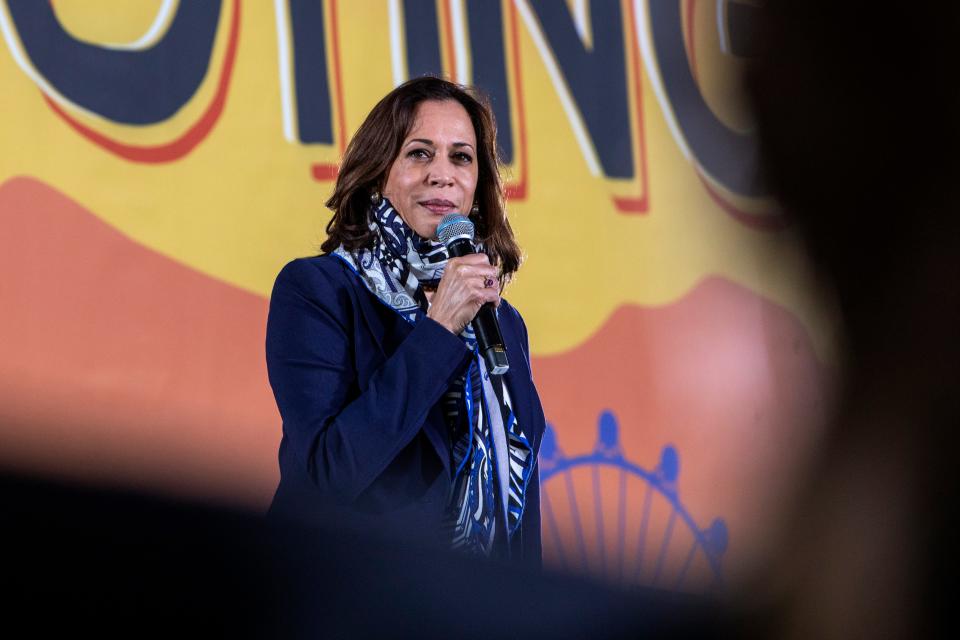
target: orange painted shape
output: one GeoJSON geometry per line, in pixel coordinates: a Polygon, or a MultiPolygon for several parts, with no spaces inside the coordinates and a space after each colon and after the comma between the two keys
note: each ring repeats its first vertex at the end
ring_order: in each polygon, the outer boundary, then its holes
{"type": "Polygon", "coordinates": [[[510,17],[510,35],[512,58],[512,71],[514,83],[514,96],[516,101],[518,134],[520,179],[517,183],[506,185],[504,189],[505,197],[514,201],[526,200],[528,188],[527,141],[525,126],[525,111],[523,97],[523,85],[521,75],[521,67],[518,19],[514,2],[508,2],[508,13],[510,17]]]}
{"type": "Polygon", "coordinates": [[[685,31],[686,39],[685,46],[689,61],[691,72],[695,81],[697,81],[698,72],[697,70],[695,38],[696,0],[686,0],[684,7],[685,19],[685,31]]]}
{"type": "MultiPolygon", "coordinates": [[[[340,58],[339,35],[337,12],[337,4],[335,0],[329,0],[328,4],[331,42],[334,85],[334,98],[336,102],[336,120],[339,151],[342,159],[347,143],[347,137],[345,119],[345,111],[343,101],[342,76],[340,58]]],[[[339,170],[339,165],[331,163],[315,163],[310,166],[311,177],[316,181],[324,182],[336,180],[339,170]]]]}
{"type": "Polygon", "coordinates": [[[263,350],[268,301],[180,264],[128,238],[55,189],[32,178],[14,178],[0,187],[0,335],[4,336],[0,366],[0,465],[64,477],[266,506],[278,479],[276,459],[281,424],[267,381],[263,350]]]}
{"type": "Polygon", "coordinates": [[[337,127],[339,147],[341,156],[345,150],[347,137],[345,119],[345,111],[343,101],[342,74],[340,58],[339,35],[336,0],[328,0],[328,5],[330,16],[330,29],[333,63],[334,90],[336,95],[337,113],[337,127]]]}
{"type": "Polygon", "coordinates": [[[315,181],[331,181],[336,179],[339,169],[338,165],[320,163],[316,163],[311,166],[311,175],[315,181]]]}
{"type": "MultiPolygon", "coordinates": [[[[549,421],[557,432],[557,443],[567,457],[592,453],[596,445],[599,414],[610,409],[617,417],[623,457],[648,470],[656,468],[664,445],[674,445],[681,459],[677,488],[682,502],[702,530],[718,517],[726,520],[731,542],[723,561],[734,575],[762,557],[781,508],[819,434],[827,408],[829,372],[818,363],[806,329],[791,312],[728,280],[711,276],[674,303],[659,307],[622,307],[589,339],[567,353],[533,359],[533,374],[549,421]]],[[[604,527],[596,527],[592,474],[585,471],[574,474],[572,487],[588,549],[586,561],[575,554],[572,568],[585,567],[593,574],[616,578],[619,563],[607,556],[607,567],[592,545],[618,531],[619,477],[600,477],[604,527]]],[[[557,512],[560,540],[544,525],[545,558],[552,567],[567,565],[575,537],[567,487],[552,479],[544,485],[557,512]]],[[[630,483],[625,505],[627,538],[633,540],[619,557],[630,569],[638,566],[637,542],[644,485],[630,483]]],[[[675,524],[676,541],[669,550],[665,569],[680,572],[677,564],[689,551],[680,523],[675,524]]],[[[668,509],[651,517],[650,527],[664,528],[668,509]]],[[[652,579],[652,567],[645,566],[640,575],[652,579]]],[[[617,545],[607,539],[608,552],[617,545]]]]}
{"type": "Polygon", "coordinates": [[[439,3],[438,9],[440,16],[441,32],[444,45],[444,53],[446,60],[446,77],[450,78],[454,77],[456,73],[457,63],[454,42],[455,35],[452,26],[451,14],[452,14],[451,0],[446,0],[448,1],[439,3]]]}
{"type": "Polygon", "coordinates": [[[635,125],[636,129],[637,142],[636,146],[637,158],[636,162],[640,176],[640,185],[643,195],[630,197],[616,196],[612,198],[615,208],[620,212],[632,214],[645,214],[649,213],[650,204],[645,133],[645,128],[643,116],[641,62],[641,55],[639,50],[633,2],[625,2],[626,9],[625,13],[629,24],[629,49],[633,64],[633,80],[635,95],[634,99],[637,116],[635,125]]]}

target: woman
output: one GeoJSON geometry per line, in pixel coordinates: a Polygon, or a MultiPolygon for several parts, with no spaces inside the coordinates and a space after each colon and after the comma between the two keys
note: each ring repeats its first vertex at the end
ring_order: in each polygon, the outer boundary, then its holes
{"type": "Polygon", "coordinates": [[[481,555],[508,558],[540,565],[539,483],[535,456],[546,423],[530,374],[527,332],[519,313],[498,295],[520,265],[520,252],[506,217],[502,184],[498,171],[495,123],[489,106],[467,89],[438,78],[423,77],[398,86],[375,106],[348,146],[328,208],[334,210],[320,256],[292,261],[279,274],[272,294],[267,333],[267,360],[270,380],[284,422],[280,457],[281,480],[270,511],[298,519],[322,512],[390,533],[413,529],[447,545],[481,555]],[[469,322],[485,303],[494,303],[512,368],[505,376],[487,376],[469,322]],[[468,212],[483,252],[450,260],[435,235],[440,219],[449,212],[468,212]],[[337,516],[326,509],[338,504],[337,516]]]}

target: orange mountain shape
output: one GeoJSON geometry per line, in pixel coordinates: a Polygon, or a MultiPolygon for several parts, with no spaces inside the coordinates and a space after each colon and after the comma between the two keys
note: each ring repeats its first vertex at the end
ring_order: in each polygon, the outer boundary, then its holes
{"type": "Polygon", "coordinates": [[[276,450],[280,433],[280,420],[267,381],[263,350],[268,301],[196,271],[131,240],[52,187],[23,176],[0,185],[0,334],[4,336],[0,369],[0,464],[62,476],[260,505],[268,504],[277,480],[276,450]]]}

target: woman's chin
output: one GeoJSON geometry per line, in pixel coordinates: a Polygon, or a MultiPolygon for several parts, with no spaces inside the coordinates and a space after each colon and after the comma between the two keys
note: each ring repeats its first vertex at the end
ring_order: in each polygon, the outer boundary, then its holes
{"type": "Polygon", "coordinates": [[[436,241],[438,239],[437,234],[437,230],[440,222],[439,219],[431,224],[418,225],[414,230],[417,234],[424,238],[436,241]]]}

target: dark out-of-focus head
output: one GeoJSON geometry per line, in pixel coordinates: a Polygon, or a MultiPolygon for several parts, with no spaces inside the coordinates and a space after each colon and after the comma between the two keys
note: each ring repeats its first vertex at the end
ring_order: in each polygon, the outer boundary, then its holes
{"type": "Polygon", "coordinates": [[[960,85],[953,76],[960,51],[960,7],[955,3],[925,2],[888,6],[809,0],[771,0],[765,2],[760,51],[746,82],[759,134],[765,179],[802,236],[817,271],[835,292],[844,324],[846,361],[841,402],[828,441],[792,522],[779,577],[792,593],[785,618],[789,637],[845,637],[881,633],[891,637],[922,637],[929,631],[939,632],[953,612],[944,602],[944,577],[955,578],[956,558],[949,520],[957,480],[955,453],[946,444],[960,417],[960,382],[954,372],[960,355],[955,334],[960,318],[960,191],[956,188],[960,167],[960,85]]]}
{"type": "Polygon", "coordinates": [[[960,17],[956,3],[925,2],[889,7],[842,2],[773,0],[764,4],[766,17],[760,56],[756,61],[748,85],[758,125],[767,180],[803,234],[815,264],[835,285],[846,321],[856,327],[849,346],[858,350],[862,338],[869,339],[870,316],[897,305],[904,291],[921,287],[927,295],[945,282],[916,282],[920,274],[930,276],[931,266],[920,264],[944,252],[944,243],[954,246],[958,226],[956,181],[960,167],[960,94],[953,70],[960,53],[960,17]]]}
{"type": "Polygon", "coordinates": [[[333,195],[326,204],[335,213],[327,227],[328,237],[322,245],[323,251],[331,251],[342,243],[349,250],[369,246],[373,239],[367,226],[371,193],[382,191],[391,167],[398,155],[405,138],[414,125],[418,106],[425,101],[456,101],[465,109],[473,125],[477,143],[478,182],[475,195],[478,213],[470,215],[477,228],[477,236],[507,279],[520,266],[521,256],[506,215],[504,190],[499,170],[496,122],[487,98],[475,89],[432,76],[425,76],[412,79],[396,87],[376,104],[351,139],[341,163],[333,195]]]}

